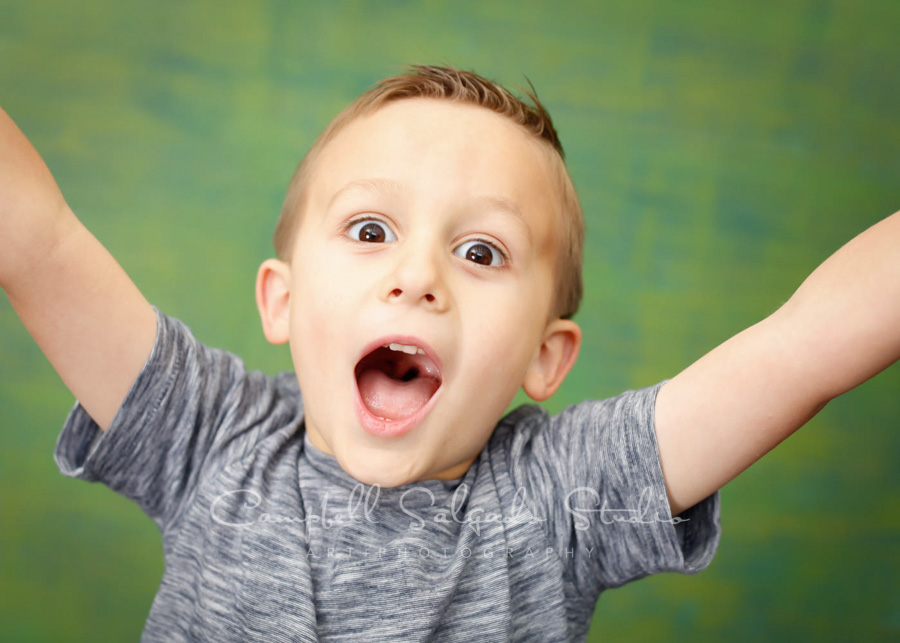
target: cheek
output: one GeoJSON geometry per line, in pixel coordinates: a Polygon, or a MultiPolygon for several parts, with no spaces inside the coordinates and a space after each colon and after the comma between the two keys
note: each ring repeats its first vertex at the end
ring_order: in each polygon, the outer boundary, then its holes
{"type": "Polygon", "coordinates": [[[514,394],[523,381],[526,372],[540,344],[549,309],[549,291],[532,283],[490,294],[490,296],[471,302],[472,309],[463,314],[461,318],[470,320],[466,331],[472,347],[471,354],[478,364],[475,368],[488,374],[493,373],[495,383],[514,394]]]}
{"type": "Polygon", "coordinates": [[[329,363],[327,356],[333,348],[335,333],[339,332],[338,322],[342,318],[335,309],[335,299],[337,290],[326,280],[321,279],[321,274],[331,274],[316,267],[319,263],[315,255],[304,254],[305,261],[296,263],[293,267],[291,297],[291,350],[294,366],[302,387],[306,390],[317,387],[318,375],[323,373],[329,363]]]}
{"type": "Polygon", "coordinates": [[[464,319],[468,319],[473,327],[477,327],[482,333],[490,335],[495,343],[508,343],[515,347],[526,341],[536,340],[545,326],[550,308],[550,287],[546,280],[536,276],[532,278],[521,278],[479,290],[478,294],[467,301],[464,319]]]}
{"type": "Polygon", "coordinates": [[[293,266],[291,297],[292,297],[292,313],[305,325],[323,323],[329,321],[339,320],[338,311],[344,301],[350,296],[354,281],[346,261],[341,261],[337,253],[329,252],[327,247],[300,248],[303,259],[293,266]]]}
{"type": "Polygon", "coordinates": [[[466,371],[472,375],[470,388],[496,392],[496,405],[504,409],[524,381],[524,377],[540,339],[539,329],[530,318],[508,308],[489,315],[481,316],[478,323],[470,326],[467,332],[469,341],[464,341],[468,357],[466,371]]]}
{"type": "Polygon", "coordinates": [[[372,287],[363,282],[360,276],[370,274],[362,270],[347,256],[329,250],[328,243],[318,247],[298,249],[298,256],[303,258],[293,265],[291,299],[291,344],[294,363],[302,384],[309,379],[309,386],[317,386],[316,382],[329,373],[346,343],[348,337],[353,335],[354,325],[359,318],[360,306],[365,289],[372,287]]]}

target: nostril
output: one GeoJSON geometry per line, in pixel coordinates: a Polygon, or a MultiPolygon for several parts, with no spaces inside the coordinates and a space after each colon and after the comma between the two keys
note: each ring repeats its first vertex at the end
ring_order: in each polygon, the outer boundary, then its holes
{"type": "Polygon", "coordinates": [[[399,297],[402,293],[402,289],[396,288],[391,291],[390,295],[395,297],[399,297]]]}
{"type": "Polygon", "coordinates": [[[431,293],[425,295],[425,300],[430,303],[434,302],[435,298],[431,293]]]}

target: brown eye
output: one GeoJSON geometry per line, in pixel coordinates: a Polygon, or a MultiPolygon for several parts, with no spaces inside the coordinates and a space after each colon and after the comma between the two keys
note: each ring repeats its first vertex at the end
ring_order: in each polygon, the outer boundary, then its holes
{"type": "Polygon", "coordinates": [[[500,266],[504,264],[503,256],[498,250],[487,243],[482,241],[475,240],[466,242],[461,245],[453,253],[460,257],[477,264],[487,266],[500,266]]]}
{"type": "Polygon", "coordinates": [[[383,242],[385,238],[385,234],[382,227],[373,223],[369,223],[362,227],[359,232],[359,240],[361,241],[377,243],[383,242]]]}
{"type": "Polygon", "coordinates": [[[469,247],[466,252],[466,259],[482,265],[490,265],[492,262],[493,254],[490,248],[483,244],[478,244],[469,247]]]}
{"type": "Polygon", "coordinates": [[[353,224],[349,229],[347,233],[350,238],[356,241],[371,243],[391,243],[396,241],[396,237],[392,231],[384,224],[378,221],[371,219],[364,219],[353,224]]]}

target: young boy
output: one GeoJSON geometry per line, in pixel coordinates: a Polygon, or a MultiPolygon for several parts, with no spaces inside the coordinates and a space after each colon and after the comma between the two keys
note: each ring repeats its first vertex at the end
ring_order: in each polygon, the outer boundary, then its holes
{"type": "Polygon", "coordinates": [[[555,393],[577,357],[582,332],[571,319],[581,295],[582,216],[551,120],[535,97],[532,108],[474,73],[419,66],[368,91],[336,118],[312,147],[293,180],[274,236],[278,258],[263,262],[257,277],[257,302],[267,340],[289,344],[296,372],[273,377],[246,371],[238,357],[199,344],[184,325],[152,308],[108,253],[73,216],[40,158],[4,113],[0,113],[0,283],[28,329],[78,400],[56,445],[56,460],[64,474],[104,483],[138,503],[162,530],[166,568],[144,632],[144,640],[583,640],[598,596],[604,590],[659,571],[697,572],[709,563],[719,540],[719,488],[799,427],[834,397],[868,379],[900,357],[900,213],[862,233],[823,264],[777,312],[717,348],[671,380],[605,401],[586,401],[552,417],[536,406],[501,417],[519,387],[537,401],[555,393]]]}

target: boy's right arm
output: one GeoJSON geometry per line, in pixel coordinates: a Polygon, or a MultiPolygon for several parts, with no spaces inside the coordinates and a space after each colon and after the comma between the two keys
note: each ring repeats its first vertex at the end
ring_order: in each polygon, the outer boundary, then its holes
{"type": "Polygon", "coordinates": [[[103,431],[107,429],[151,352],[156,335],[156,318],[152,308],[116,261],[71,212],[44,162],[6,113],[0,108],[0,284],[20,318],[64,382],[103,431]]]}

